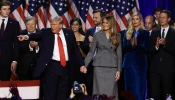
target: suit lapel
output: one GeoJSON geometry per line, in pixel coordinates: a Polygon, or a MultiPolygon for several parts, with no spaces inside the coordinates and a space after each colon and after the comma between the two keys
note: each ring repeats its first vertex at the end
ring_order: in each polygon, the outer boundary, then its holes
{"type": "Polygon", "coordinates": [[[171,28],[169,27],[168,31],[165,38],[166,40],[170,40],[169,39],[171,36],[171,28]]]}
{"type": "MultiPolygon", "coordinates": [[[[69,50],[70,45],[69,41],[69,37],[68,32],[67,32],[63,29],[62,29],[65,37],[67,48],[67,50],[69,50]]],[[[70,51],[68,51],[68,52],[69,52],[70,51]]]]}
{"type": "Polygon", "coordinates": [[[100,34],[100,35],[102,39],[101,39],[107,48],[109,48],[110,44],[110,42],[108,42],[105,32],[101,31],[100,34]]]}
{"type": "Polygon", "coordinates": [[[12,23],[13,23],[11,19],[12,18],[8,18],[7,24],[5,28],[4,33],[8,30],[6,29],[10,29],[12,23]]]}
{"type": "Polygon", "coordinates": [[[96,28],[97,27],[93,27],[91,33],[92,31],[93,36],[94,35],[96,28]]]}
{"type": "Polygon", "coordinates": [[[158,31],[158,37],[161,38],[161,27],[158,31]]]}
{"type": "Polygon", "coordinates": [[[9,17],[7,23],[7,24],[5,28],[4,33],[2,35],[3,37],[6,33],[10,33],[8,32],[6,32],[10,29],[12,28],[10,27],[14,27],[10,25],[13,23],[9,17]],[[7,29],[8,29],[8,30],[7,31],[7,29]]]}

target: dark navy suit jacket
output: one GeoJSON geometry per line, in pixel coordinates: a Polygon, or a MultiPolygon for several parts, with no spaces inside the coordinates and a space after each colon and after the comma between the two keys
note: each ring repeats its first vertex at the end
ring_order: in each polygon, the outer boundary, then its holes
{"type": "Polygon", "coordinates": [[[90,42],[88,37],[91,36],[93,37],[94,33],[95,33],[96,27],[95,27],[88,29],[86,33],[83,47],[84,48],[83,52],[84,50],[84,53],[88,54],[90,47],[89,46],[90,42]]]}
{"type": "MultiPolygon", "coordinates": [[[[42,44],[39,58],[35,68],[33,76],[35,77],[39,77],[40,75],[44,70],[47,66],[48,64],[52,59],[54,46],[55,38],[54,34],[51,30],[51,28],[44,28],[46,29],[42,29],[39,33],[31,34],[30,33],[29,38],[30,40],[41,41],[42,44]]],[[[67,65],[71,68],[72,65],[72,59],[79,59],[80,66],[83,66],[84,64],[84,62],[81,55],[78,47],[76,41],[73,31],[72,31],[68,29],[62,28],[66,41],[67,45],[68,55],[69,61],[69,65],[67,65]]],[[[71,70],[70,68],[70,72],[71,70]]]]}
{"type": "Polygon", "coordinates": [[[0,68],[4,67],[2,68],[10,68],[10,66],[12,62],[13,61],[17,61],[18,56],[19,52],[19,41],[17,37],[19,35],[20,31],[20,29],[19,22],[9,17],[8,20],[7,25],[6,25],[4,33],[0,36],[0,65],[1,63],[0,68]]]}

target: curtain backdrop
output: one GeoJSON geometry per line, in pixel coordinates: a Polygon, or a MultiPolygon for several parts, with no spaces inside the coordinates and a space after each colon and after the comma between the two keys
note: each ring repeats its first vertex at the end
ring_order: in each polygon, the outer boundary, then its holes
{"type": "Polygon", "coordinates": [[[171,11],[173,21],[174,19],[175,21],[175,1],[173,0],[139,0],[140,11],[142,14],[144,19],[145,17],[145,16],[149,15],[153,15],[153,11],[155,7],[156,8],[158,6],[164,7],[163,8],[168,10],[171,11]]]}

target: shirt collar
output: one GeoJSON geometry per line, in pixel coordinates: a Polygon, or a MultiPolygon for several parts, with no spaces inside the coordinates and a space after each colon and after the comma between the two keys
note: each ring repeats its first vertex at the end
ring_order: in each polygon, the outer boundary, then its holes
{"type": "Polygon", "coordinates": [[[161,27],[161,30],[165,29],[166,33],[167,32],[169,28],[169,24],[166,28],[161,27]]]}
{"type": "MultiPolygon", "coordinates": [[[[60,36],[64,35],[62,28],[59,32],[59,37],[60,36]]],[[[58,34],[54,34],[57,35],[58,35],[58,34]]]]}
{"type": "Polygon", "coordinates": [[[8,19],[8,17],[4,18],[5,17],[0,16],[0,20],[5,19],[6,22],[8,19]]]}
{"type": "MultiPolygon", "coordinates": [[[[36,30],[33,32],[31,33],[36,33],[36,30]]],[[[27,33],[30,34],[30,32],[27,33]]]]}

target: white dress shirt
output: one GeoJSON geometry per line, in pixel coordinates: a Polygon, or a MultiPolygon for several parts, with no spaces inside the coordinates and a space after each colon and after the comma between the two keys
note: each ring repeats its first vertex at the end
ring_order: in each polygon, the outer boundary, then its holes
{"type": "MultiPolygon", "coordinates": [[[[60,61],[60,56],[59,51],[57,38],[58,34],[54,34],[55,38],[54,47],[52,59],[58,61],[60,61]]],[[[66,60],[67,62],[69,60],[68,57],[67,45],[65,37],[62,29],[61,29],[59,33],[59,35],[61,39],[63,44],[64,52],[66,60]]]]}
{"type": "Polygon", "coordinates": [[[7,25],[8,19],[8,17],[4,18],[3,18],[1,15],[0,18],[0,26],[1,28],[2,20],[2,19],[6,19],[4,21],[4,31],[7,25]]]}
{"type": "Polygon", "coordinates": [[[152,30],[149,30],[149,34],[151,37],[152,30]]]}
{"type": "Polygon", "coordinates": [[[97,27],[96,25],[96,29],[95,32],[99,32],[101,29],[101,27],[97,27]]]}
{"type": "Polygon", "coordinates": [[[162,36],[163,29],[165,29],[164,34],[164,38],[166,38],[167,33],[169,29],[169,26],[165,28],[161,27],[161,38],[162,36]]]}

